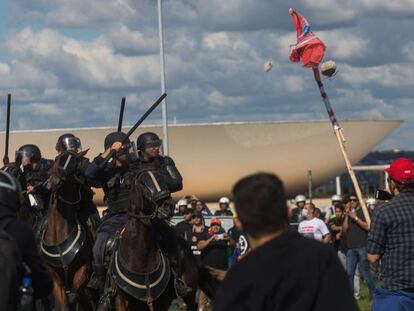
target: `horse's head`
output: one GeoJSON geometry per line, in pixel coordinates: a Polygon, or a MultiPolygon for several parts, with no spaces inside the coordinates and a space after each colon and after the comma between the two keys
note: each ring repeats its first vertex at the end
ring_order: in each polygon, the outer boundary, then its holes
{"type": "Polygon", "coordinates": [[[56,156],[54,164],[50,170],[49,188],[53,191],[55,191],[62,187],[65,183],[72,182],[78,183],[78,166],[79,162],[83,157],[85,152],[81,153],[76,153],[72,151],[65,151],[56,156]]]}
{"type": "Polygon", "coordinates": [[[130,193],[129,215],[141,215],[142,218],[149,218],[153,217],[168,218],[172,217],[170,208],[171,200],[171,196],[164,177],[160,174],[155,173],[151,171],[140,171],[134,176],[130,193]]]}

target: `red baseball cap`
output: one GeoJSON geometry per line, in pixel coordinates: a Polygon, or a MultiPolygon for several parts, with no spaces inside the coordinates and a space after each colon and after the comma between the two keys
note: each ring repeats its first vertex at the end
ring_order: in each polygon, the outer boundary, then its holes
{"type": "Polygon", "coordinates": [[[219,225],[220,227],[221,225],[222,224],[220,219],[216,218],[212,219],[210,222],[210,226],[214,225],[215,224],[219,225]]]}
{"type": "Polygon", "coordinates": [[[406,158],[399,158],[392,162],[389,168],[385,169],[385,173],[386,172],[389,174],[390,178],[400,183],[405,184],[413,183],[414,181],[414,164],[410,159],[406,158]]]}

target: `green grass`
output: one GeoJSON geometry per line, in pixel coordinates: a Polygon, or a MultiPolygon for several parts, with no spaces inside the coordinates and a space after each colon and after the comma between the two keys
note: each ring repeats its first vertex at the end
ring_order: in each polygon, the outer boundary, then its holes
{"type": "Polygon", "coordinates": [[[361,280],[361,284],[360,293],[361,298],[357,301],[358,303],[358,305],[361,311],[370,311],[371,309],[371,301],[367,285],[365,281],[361,280]]]}
{"type": "MultiPolygon", "coordinates": [[[[371,301],[367,285],[365,281],[361,280],[360,297],[361,297],[357,302],[360,309],[360,311],[371,311],[371,301]]],[[[170,308],[169,311],[184,311],[186,310],[185,305],[181,299],[179,301],[179,309],[176,309],[170,308]]],[[[206,311],[212,311],[211,307],[209,307],[204,310],[206,311]]]]}

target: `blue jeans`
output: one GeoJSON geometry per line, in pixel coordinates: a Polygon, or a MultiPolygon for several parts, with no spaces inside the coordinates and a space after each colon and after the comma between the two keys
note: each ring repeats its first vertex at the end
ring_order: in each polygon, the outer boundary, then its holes
{"type": "Polygon", "coordinates": [[[375,285],[370,269],[370,264],[367,258],[366,247],[362,247],[360,248],[350,248],[347,252],[346,269],[351,287],[351,288],[355,288],[353,282],[357,264],[359,263],[361,272],[363,277],[367,282],[369,290],[371,297],[375,296],[374,295],[375,289],[375,285]]]}
{"type": "Polygon", "coordinates": [[[376,289],[375,294],[372,305],[372,311],[390,311],[388,310],[397,311],[410,311],[414,310],[414,292],[410,292],[399,290],[389,290],[380,287],[376,289]]]}

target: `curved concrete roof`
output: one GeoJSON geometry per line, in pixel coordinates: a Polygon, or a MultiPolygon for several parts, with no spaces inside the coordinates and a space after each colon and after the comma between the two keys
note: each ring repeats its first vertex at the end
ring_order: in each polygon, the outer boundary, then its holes
{"type": "MultiPolygon", "coordinates": [[[[329,121],[293,121],[291,122],[249,122],[206,124],[195,124],[173,125],[169,126],[170,152],[184,178],[184,190],[176,194],[176,198],[188,194],[194,194],[207,201],[212,201],[221,196],[229,194],[234,183],[241,177],[259,171],[269,171],[281,176],[289,195],[305,191],[307,184],[307,173],[310,168],[313,172],[313,181],[315,186],[325,183],[346,170],[336,139],[329,121]]],[[[66,132],[70,132],[81,138],[84,149],[90,148],[88,155],[91,159],[102,151],[104,137],[116,128],[82,128],[72,129],[21,131],[12,132],[10,140],[10,150],[14,151],[23,144],[32,143],[39,145],[45,158],[53,158],[56,154],[54,147],[58,136],[66,132]]],[[[357,162],[401,124],[400,120],[386,120],[382,121],[365,120],[361,121],[341,121],[347,141],[346,145],[352,164],[357,162]]],[[[145,126],[137,130],[133,136],[134,140],[140,133],[150,130],[161,135],[162,129],[158,126],[145,126]]],[[[4,132],[0,136],[0,149],[4,151],[4,132]]],[[[96,200],[101,201],[102,195],[98,194],[96,200]]],[[[14,154],[10,154],[11,160],[14,154]]]]}

